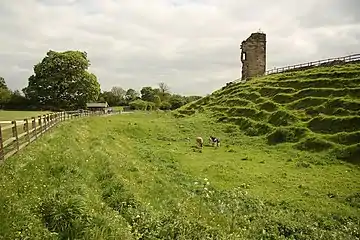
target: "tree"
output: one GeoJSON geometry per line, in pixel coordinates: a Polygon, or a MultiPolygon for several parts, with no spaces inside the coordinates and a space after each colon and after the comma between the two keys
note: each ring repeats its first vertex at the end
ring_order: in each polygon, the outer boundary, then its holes
{"type": "Polygon", "coordinates": [[[186,96],[184,97],[186,102],[187,103],[191,103],[189,102],[195,101],[203,97],[199,96],[186,96]]]}
{"type": "Polygon", "coordinates": [[[180,95],[172,95],[169,101],[169,102],[171,105],[171,110],[174,110],[186,104],[184,97],[180,95]]]}
{"type": "Polygon", "coordinates": [[[2,77],[0,77],[0,108],[2,109],[10,100],[11,96],[11,92],[8,88],[6,84],[5,79],[2,77]]]}
{"type": "Polygon", "coordinates": [[[141,98],[143,101],[154,102],[156,94],[155,90],[150,87],[143,87],[140,92],[141,92],[141,98]]]}
{"type": "Polygon", "coordinates": [[[106,91],[102,93],[101,93],[98,101],[100,102],[104,102],[104,101],[108,103],[110,107],[111,106],[117,106],[118,102],[118,100],[114,94],[110,91],[106,91]]]}
{"type": "Polygon", "coordinates": [[[156,109],[159,109],[161,105],[161,100],[159,96],[157,95],[154,96],[154,101],[153,101],[155,105],[154,105],[156,109]]]}
{"type": "Polygon", "coordinates": [[[121,99],[125,97],[126,92],[123,88],[114,86],[115,87],[110,88],[112,89],[110,90],[113,95],[121,99]]]}
{"type": "Polygon", "coordinates": [[[10,101],[11,97],[11,93],[8,89],[2,88],[0,88],[0,109],[3,109],[6,104],[10,101]]]}
{"type": "Polygon", "coordinates": [[[115,87],[117,86],[113,87],[112,88],[110,91],[112,93],[116,100],[116,105],[123,105],[124,103],[126,92],[123,88],[119,87],[115,87]]]}
{"type": "Polygon", "coordinates": [[[90,62],[87,58],[87,52],[73,51],[57,52],[49,50],[42,61],[34,66],[34,75],[30,76],[29,79],[28,85],[24,90],[25,96],[33,102],[37,103],[37,105],[59,109],[65,109],[85,107],[87,101],[95,101],[98,99],[100,92],[100,85],[97,80],[97,78],[94,74],[87,72],[90,62]]]}
{"type": "Polygon", "coordinates": [[[160,84],[159,82],[159,88],[161,93],[170,93],[170,89],[165,83],[161,82],[160,84]]]}
{"type": "Polygon", "coordinates": [[[139,98],[139,94],[136,90],[132,89],[128,89],[126,92],[125,97],[125,99],[128,103],[133,101],[139,98]]]}
{"type": "Polygon", "coordinates": [[[168,102],[161,102],[160,109],[163,110],[170,110],[171,108],[171,104],[168,102]]]}
{"type": "Polygon", "coordinates": [[[2,77],[0,77],[0,89],[4,89],[8,90],[8,88],[6,84],[5,79],[2,77]]]}
{"type": "Polygon", "coordinates": [[[146,110],[148,106],[148,102],[144,101],[140,99],[136,99],[138,100],[135,100],[129,103],[130,108],[134,110],[146,110]]]}
{"type": "Polygon", "coordinates": [[[23,96],[19,90],[15,90],[15,91],[11,93],[10,98],[6,104],[5,105],[6,109],[28,109],[31,107],[29,103],[25,97],[26,96],[23,96]]]}
{"type": "Polygon", "coordinates": [[[160,84],[159,82],[159,96],[162,102],[163,101],[167,101],[170,97],[171,96],[170,89],[165,83],[161,82],[160,84]]]}

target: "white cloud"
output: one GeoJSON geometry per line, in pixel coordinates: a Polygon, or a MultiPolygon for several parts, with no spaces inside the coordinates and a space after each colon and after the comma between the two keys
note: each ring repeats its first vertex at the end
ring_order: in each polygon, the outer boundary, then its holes
{"type": "Polygon", "coordinates": [[[240,74],[240,42],[260,28],[267,34],[267,68],[350,54],[357,50],[360,43],[360,19],[356,9],[360,8],[358,0],[305,0],[301,1],[289,0],[266,1],[210,0],[83,0],[22,0],[20,4],[12,0],[2,0],[0,11],[0,76],[4,77],[11,89],[19,89],[25,87],[33,66],[41,60],[49,49],[60,51],[75,49],[87,51],[91,64],[91,71],[97,75],[104,91],[115,85],[125,88],[135,88],[139,90],[142,86],[153,86],[162,81],[167,83],[174,92],[185,94],[207,94],[223,86],[227,82],[238,78],[240,74]]]}

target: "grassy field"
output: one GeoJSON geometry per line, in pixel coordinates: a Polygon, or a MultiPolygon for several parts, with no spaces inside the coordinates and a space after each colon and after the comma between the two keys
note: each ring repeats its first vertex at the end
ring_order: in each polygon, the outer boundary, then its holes
{"type": "Polygon", "coordinates": [[[20,120],[23,120],[27,118],[36,117],[40,115],[42,115],[50,113],[51,112],[43,111],[8,111],[0,110],[0,121],[20,120]]]}
{"type": "Polygon", "coordinates": [[[56,130],[44,136],[0,166],[0,239],[203,239],[359,239],[360,211],[360,169],[358,165],[338,160],[328,151],[314,153],[293,148],[291,143],[268,145],[266,138],[259,136],[248,136],[237,130],[237,126],[229,123],[216,123],[204,113],[178,119],[163,113],[135,113],[133,114],[71,120],[60,124],[56,130]],[[195,137],[201,136],[205,139],[212,134],[222,138],[222,145],[218,148],[207,146],[200,152],[195,146],[195,137]]]}
{"type": "Polygon", "coordinates": [[[200,112],[206,112],[211,113],[214,120],[233,124],[236,128],[248,136],[261,137],[267,140],[269,145],[290,144],[294,148],[310,152],[322,152],[330,151],[340,159],[360,164],[360,64],[349,64],[341,66],[321,67],[303,71],[270,75],[250,80],[246,83],[231,84],[206,97],[185,106],[178,111],[178,117],[183,117],[200,112]]]}

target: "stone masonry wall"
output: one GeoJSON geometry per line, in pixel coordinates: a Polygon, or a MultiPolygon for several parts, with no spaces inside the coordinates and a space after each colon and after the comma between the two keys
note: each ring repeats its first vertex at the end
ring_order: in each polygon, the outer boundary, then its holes
{"type": "Polygon", "coordinates": [[[241,79],[244,80],[248,80],[254,77],[264,75],[266,70],[266,34],[262,33],[252,33],[246,40],[242,42],[241,47],[242,76],[241,79]]]}

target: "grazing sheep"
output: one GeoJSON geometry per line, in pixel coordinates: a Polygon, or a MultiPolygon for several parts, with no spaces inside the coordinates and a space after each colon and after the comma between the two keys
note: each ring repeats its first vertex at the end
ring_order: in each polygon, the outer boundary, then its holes
{"type": "Polygon", "coordinates": [[[213,147],[216,142],[216,146],[219,147],[220,145],[220,139],[212,136],[210,136],[209,141],[210,145],[211,143],[213,147]]]}
{"type": "Polygon", "coordinates": [[[201,148],[203,147],[203,142],[204,142],[202,137],[197,137],[196,140],[197,145],[201,148]]]}

